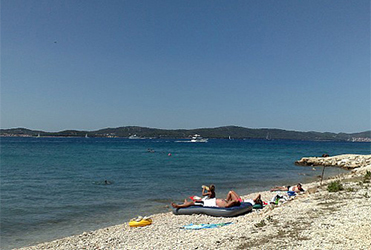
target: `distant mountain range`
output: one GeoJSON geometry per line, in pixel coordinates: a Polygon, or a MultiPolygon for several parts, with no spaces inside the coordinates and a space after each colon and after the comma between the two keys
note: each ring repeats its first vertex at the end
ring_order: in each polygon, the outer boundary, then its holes
{"type": "Polygon", "coordinates": [[[117,137],[126,138],[133,135],[140,138],[165,138],[184,139],[189,138],[195,134],[199,134],[203,137],[207,138],[244,139],[257,139],[276,140],[280,139],[293,140],[329,141],[360,141],[371,142],[371,131],[367,131],[358,133],[350,133],[310,132],[291,131],[279,129],[254,129],[235,126],[226,126],[214,128],[184,129],[175,129],[171,130],[167,129],[159,129],[134,126],[125,126],[127,127],[112,128],[108,128],[92,131],[67,130],[58,132],[48,132],[28,129],[24,128],[0,129],[0,136],[39,137],[98,137],[113,138],[117,137]]]}

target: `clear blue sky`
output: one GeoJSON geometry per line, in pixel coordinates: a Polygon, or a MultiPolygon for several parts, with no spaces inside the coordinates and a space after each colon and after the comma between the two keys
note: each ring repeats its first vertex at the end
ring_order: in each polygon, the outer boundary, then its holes
{"type": "Polygon", "coordinates": [[[73,0],[1,0],[1,128],[24,127],[49,131],[58,131],[67,129],[92,130],[101,128],[133,125],[167,129],[213,127],[232,125],[254,128],[276,128],[301,131],[338,132],[360,132],[370,129],[370,0],[348,1],[244,1],[201,1],[197,0],[177,1],[73,0]]]}

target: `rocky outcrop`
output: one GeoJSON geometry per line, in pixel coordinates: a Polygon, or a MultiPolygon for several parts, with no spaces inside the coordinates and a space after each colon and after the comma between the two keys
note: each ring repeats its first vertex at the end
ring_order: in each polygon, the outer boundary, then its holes
{"type": "Polygon", "coordinates": [[[295,162],[296,165],[305,166],[324,166],[339,167],[347,169],[352,169],[360,167],[364,167],[370,165],[371,163],[371,155],[363,155],[348,154],[344,155],[341,155],[329,157],[304,157],[298,161],[295,162]]]}

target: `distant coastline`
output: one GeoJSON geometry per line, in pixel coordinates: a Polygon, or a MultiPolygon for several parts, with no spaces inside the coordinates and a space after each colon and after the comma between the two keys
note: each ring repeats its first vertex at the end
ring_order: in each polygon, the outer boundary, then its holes
{"type": "Polygon", "coordinates": [[[170,139],[188,139],[195,134],[201,134],[203,137],[213,139],[261,139],[266,140],[268,134],[269,136],[269,140],[294,140],[317,141],[339,141],[362,142],[371,142],[371,130],[357,133],[341,133],[319,132],[304,132],[279,129],[268,129],[264,128],[260,129],[254,129],[235,126],[228,126],[212,128],[186,129],[161,129],[133,126],[125,126],[127,127],[108,128],[92,131],[67,130],[56,132],[49,132],[37,130],[32,130],[24,128],[0,129],[0,137],[78,137],[101,138],[128,138],[133,135],[136,135],[142,138],[151,139],[165,138],[170,139]]]}

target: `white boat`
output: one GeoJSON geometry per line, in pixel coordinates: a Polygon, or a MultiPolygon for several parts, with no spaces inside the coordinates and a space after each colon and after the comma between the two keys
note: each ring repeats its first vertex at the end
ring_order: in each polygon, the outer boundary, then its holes
{"type": "Polygon", "coordinates": [[[135,134],[130,136],[129,135],[128,139],[144,139],[142,137],[138,136],[135,134]]]}
{"type": "Polygon", "coordinates": [[[192,137],[191,142],[196,142],[194,143],[199,142],[204,142],[202,143],[208,142],[208,139],[202,138],[200,135],[196,134],[192,137]]]}

